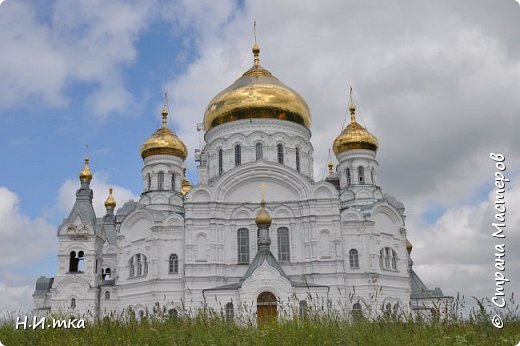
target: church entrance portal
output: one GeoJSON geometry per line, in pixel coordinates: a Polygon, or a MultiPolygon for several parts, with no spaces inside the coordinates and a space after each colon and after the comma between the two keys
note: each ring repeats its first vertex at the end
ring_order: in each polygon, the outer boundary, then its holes
{"type": "Polygon", "coordinates": [[[259,325],[260,325],[276,321],[277,313],[277,301],[276,297],[273,293],[269,292],[262,292],[257,299],[257,321],[259,325]]]}

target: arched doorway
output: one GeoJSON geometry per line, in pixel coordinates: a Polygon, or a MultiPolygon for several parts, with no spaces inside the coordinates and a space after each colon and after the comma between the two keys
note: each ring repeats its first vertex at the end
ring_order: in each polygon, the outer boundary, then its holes
{"type": "Polygon", "coordinates": [[[273,293],[269,292],[263,292],[258,295],[257,301],[257,321],[259,325],[276,321],[277,313],[277,301],[276,297],[273,293]]]}

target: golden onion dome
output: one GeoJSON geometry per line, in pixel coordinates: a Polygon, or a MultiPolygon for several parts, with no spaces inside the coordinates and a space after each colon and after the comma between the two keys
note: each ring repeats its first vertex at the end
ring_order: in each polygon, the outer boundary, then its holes
{"type": "Polygon", "coordinates": [[[106,209],[115,209],[116,206],[116,202],[113,196],[113,190],[111,186],[109,189],[109,194],[104,204],[106,209]]]}
{"type": "Polygon", "coordinates": [[[406,241],[406,249],[409,255],[412,252],[413,246],[409,240],[407,238],[406,241]]]}
{"type": "Polygon", "coordinates": [[[181,193],[183,196],[187,194],[191,189],[192,187],[192,185],[185,177],[182,181],[181,193]]]}
{"type": "Polygon", "coordinates": [[[213,98],[210,102],[204,114],[204,127],[206,131],[221,124],[243,119],[264,118],[291,121],[310,128],[311,124],[311,115],[305,100],[296,92],[281,82],[267,70],[260,65],[259,60],[260,47],[255,43],[252,50],[254,55],[254,65],[230,86],[213,98]]]}
{"type": "Polygon", "coordinates": [[[148,139],[144,143],[141,148],[141,155],[143,159],[153,155],[173,155],[185,160],[187,156],[187,149],[184,143],[178,138],[174,132],[167,127],[168,110],[165,101],[165,105],[162,111],[162,127],[155,131],[155,133],[148,139]]]}
{"type": "Polygon", "coordinates": [[[257,215],[255,221],[257,226],[259,227],[263,226],[264,227],[269,227],[272,223],[272,218],[268,211],[267,211],[265,207],[265,203],[264,199],[262,199],[261,204],[261,209],[257,215]]]}
{"type": "Polygon", "coordinates": [[[84,166],[80,173],[79,177],[81,182],[90,183],[93,177],[93,175],[89,167],[89,158],[85,158],[84,162],[84,166]]]}
{"type": "Polygon", "coordinates": [[[351,122],[340,134],[334,141],[333,146],[333,150],[336,156],[346,151],[357,149],[363,149],[377,151],[378,146],[378,142],[377,138],[357,122],[355,112],[356,108],[351,96],[349,109],[351,118],[351,122]]]}
{"type": "Polygon", "coordinates": [[[182,167],[184,176],[182,181],[181,190],[181,194],[184,196],[191,190],[192,186],[192,185],[186,177],[186,165],[183,163],[182,167]]]}

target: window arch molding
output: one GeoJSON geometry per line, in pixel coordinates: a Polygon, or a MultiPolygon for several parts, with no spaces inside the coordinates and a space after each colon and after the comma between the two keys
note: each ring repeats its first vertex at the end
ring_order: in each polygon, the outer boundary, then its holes
{"type": "Polygon", "coordinates": [[[148,263],[147,256],[141,253],[137,253],[130,257],[128,262],[129,268],[129,278],[139,277],[143,277],[147,275],[148,273],[148,263]]]}
{"type": "Polygon", "coordinates": [[[179,270],[179,263],[178,255],[174,253],[172,254],[170,254],[168,262],[168,273],[171,274],[178,274],[179,270]]]}
{"type": "Polygon", "coordinates": [[[352,249],[349,251],[349,255],[350,269],[359,269],[359,253],[357,249],[352,249]]]}
{"type": "Polygon", "coordinates": [[[381,269],[390,270],[398,270],[397,267],[397,260],[398,260],[396,251],[390,247],[385,247],[380,250],[380,256],[379,261],[381,269]]]}

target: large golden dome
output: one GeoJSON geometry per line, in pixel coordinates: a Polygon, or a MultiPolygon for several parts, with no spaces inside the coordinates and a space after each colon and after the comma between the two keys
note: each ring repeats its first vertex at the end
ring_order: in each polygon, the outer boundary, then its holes
{"type": "Polygon", "coordinates": [[[357,122],[355,112],[356,108],[351,98],[349,109],[351,117],[351,122],[340,134],[334,141],[333,146],[333,150],[336,156],[346,151],[357,149],[363,149],[377,151],[378,145],[378,141],[375,136],[366,130],[367,129],[357,122]]]}
{"type": "Polygon", "coordinates": [[[256,43],[253,48],[254,60],[254,65],[230,86],[213,98],[206,109],[204,117],[204,127],[206,131],[221,124],[242,119],[263,118],[285,120],[294,122],[310,128],[311,124],[311,116],[307,104],[299,94],[281,82],[267,70],[259,64],[259,55],[260,49],[256,43]]]}
{"type": "Polygon", "coordinates": [[[173,155],[185,160],[187,156],[187,149],[184,143],[176,136],[174,132],[167,127],[167,120],[168,112],[166,104],[162,111],[162,127],[155,131],[155,133],[148,139],[144,143],[141,148],[141,155],[143,159],[153,155],[173,155]]]}

